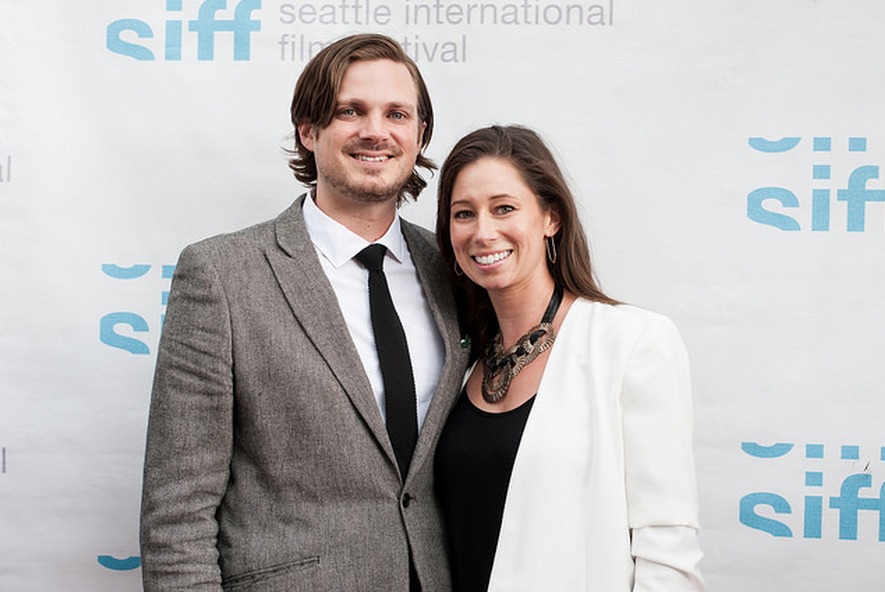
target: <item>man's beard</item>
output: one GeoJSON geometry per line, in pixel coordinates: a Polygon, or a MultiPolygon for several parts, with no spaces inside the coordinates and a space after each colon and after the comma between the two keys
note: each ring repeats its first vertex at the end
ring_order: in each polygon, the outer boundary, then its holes
{"type": "Polygon", "coordinates": [[[381,203],[392,199],[397,200],[405,188],[405,182],[376,187],[365,187],[366,183],[360,184],[353,184],[345,175],[337,175],[326,176],[327,184],[342,194],[350,197],[356,201],[364,203],[381,203]]]}

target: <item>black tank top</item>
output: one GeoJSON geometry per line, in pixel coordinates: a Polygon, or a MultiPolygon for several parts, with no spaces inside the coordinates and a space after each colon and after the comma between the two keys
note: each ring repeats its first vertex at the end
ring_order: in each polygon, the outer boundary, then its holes
{"type": "Polygon", "coordinates": [[[476,408],[462,391],[441,434],[435,457],[436,487],[447,529],[454,592],[485,592],[488,586],[499,533],[507,490],[514,461],[528,416],[534,401],[533,397],[517,408],[503,413],[489,413],[476,408]]]}

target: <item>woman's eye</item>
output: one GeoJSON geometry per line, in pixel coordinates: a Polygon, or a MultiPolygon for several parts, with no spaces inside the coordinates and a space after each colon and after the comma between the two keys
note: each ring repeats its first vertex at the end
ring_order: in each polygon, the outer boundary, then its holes
{"type": "Polygon", "coordinates": [[[466,219],[470,217],[471,215],[470,211],[461,210],[463,211],[459,211],[453,212],[452,217],[455,219],[466,219]]]}

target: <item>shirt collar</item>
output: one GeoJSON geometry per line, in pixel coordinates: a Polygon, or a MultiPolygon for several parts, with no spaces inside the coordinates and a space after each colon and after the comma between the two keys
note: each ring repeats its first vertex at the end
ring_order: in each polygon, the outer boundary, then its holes
{"type": "MultiPolygon", "coordinates": [[[[365,247],[371,244],[320,210],[309,193],[304,201],[303,210],[304,220],[313,243],[323,256],[331,262],[334,267],[339,268],[350,260],[365,247]]],[[[406,247],[401,230],[400,218],[398,212],[385,234],[377,240],[374,244],[383,244],[394,258],[401,263],[404,259],[406,247]]]]}

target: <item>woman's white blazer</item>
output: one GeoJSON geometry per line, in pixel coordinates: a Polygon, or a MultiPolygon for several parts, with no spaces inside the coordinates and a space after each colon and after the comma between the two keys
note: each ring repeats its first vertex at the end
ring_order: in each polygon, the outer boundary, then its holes
{"type": "Polygon", "coordinates": [[[552,350],[516,456],[507,496],[489,591],[621,592],[703,590],[698,564],[702,555],[697,544],[698,510],[692,443],[692,403],[688,360],[683,342],[673,323],[667,317],[629,305],[608,305],[579,299],[570,308],[552,350]]]}

